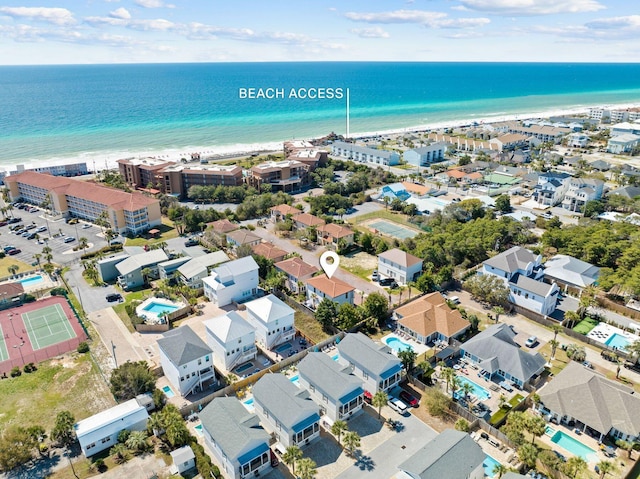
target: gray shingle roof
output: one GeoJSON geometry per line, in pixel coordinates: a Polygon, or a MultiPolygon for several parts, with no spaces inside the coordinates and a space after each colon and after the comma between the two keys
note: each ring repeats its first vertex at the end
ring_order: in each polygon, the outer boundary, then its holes
{"type": "Polygon", "coordinates": [[[116,265],[116,268],[121,275],[126,275],[131,273],[137,269],[141,269],[151,265],[157,264],[168,260],[168,256],[161,248],[138,254],[131,256],[116,265]]]}
{"type": "Polygon", "coordinates": [[[291,430],[294,426],[316,415],[319,420],[319,407],[310,398],[308,391],[299,388],[295,385],[285,376],[279,373],[265,375],[253,386],[252,391],[256,405],[265,407],[273,418],[281,423],[287,430],[291,430]]]}
{"type": "Polygon", "coordinates": [[[337,346],[340,356],[340,361],[344,360],[353,362],[371,374],[379,376],[386,371],[401,364],[400,360],[392,355],[390,348],[376,343],[361,333],[352,333],[346,335],[343,340],[339,342],[337,346]]]}
{"type": "Polygon", "coordinates": [[[556,255],[548,260],[545,264],[545,276],[578,286],[585,287],[594,283],[600,275],[600,268],[591,264],[568,255],[556,255]]]}
{"type": "Polygon", "coordinates": [[[604,434],[608,433],[612,427],[626,434],[637,436],[640,432],[640,397],[634,395],[632,389],[608,379],[593,371],[571,361],[556,377],[539,391],[540,401],[549,409],[554,412],[568,415],[586,424],[604,434]]]}
{"type": "Polygon", "coordinates": [[[255,414],[249,413],[245,407],[234,397],[216,398],[198,414],[203,426],[227,457],[233,460],[249,445],[255,441],[263,441],[268,444],[271,436],[259,425],[259,419],[255,414]]]}
{"type": "Polygon", "coordinates": [[[254,327],[235,311],[231,311],[226,314],[206,321],[204,323],[206,329],[223,343],[227,343],[242,337],[247,334],[255,331],[254,327]]]}
{"type": "Polygon", "coordinates": [[[189,363],[189,362],[202,357],[208,354],[212,354],[212,350],[207,345],[189,326],[183,326],[164,333],[157,343],[160,349],[174,365],[179,366],[189,363]]]}
{"type": "Polygon", "coordinates": [[[543,297],[547,296],[552,288],[552,285],[545,283],[541,281],[537,281],[521,274],[515,274],[509,282],[510,285],[514,285],[522,289],[522,290],[530,292],[543,297]]]}
{"type": "Polygon", "coordinates": [[[189,261],[178,268],[178,272],[188,279],[192,278],[199,274],[206,272],[208,267],[211,267],[229,261],[230,259],[224,251],[217,251],[198,257],[193,258],[189,261]]]}
{"type": "Polygon", "coordinates": [[[273,294],[268,295],[245,303],[247,312],[265,324],[269,324],[294,313],[294,310],[273,294]]]}
{"type": "Polygon", "coordinates": [[[300,376],[304,378],[317,387],[330,398],[335,402],[358,389],[362,389],[363,385],[362,381],[350,373],[351,368],[340,364],[326,354],[319,352],[311,352],[299,363],[298,368],[300,376]]]}
{"type": "Polygon", "coordinates": [[[445,478],[450,479],[467,479],[474,470],[482,465],[485,459],[485,454],[467,433],[462,432],[451,429],[447,429],[433,439],[411,457],[399,465],[399,469],[406,471],[414,477],[418,476],[423,479],[445,478]]]}
{"type": "Polygon", "coordinates": [[[186,445],[169,453],[173,459],[174,464],[182,464],[194,458],[195,456],[190,446],[186,445]]]}
{"type": "Polygon", "coordinates": [[[228,278],[232,278],[251,271],[259,269],[257,264],[251,255],[242,258],[222,264],[213,270],[218,276],[221,279],[228,278]]]}
{"type": "Polygon", "coordinates": [[[515,246],[485,261],[484,264],[510,273],[514,273],[518,270],[526,270],[527,265],[532,262],[535,262],[537,257],[530,251],[524,248],[517,246],[515,246]]]}
{"type": "Polygon", "coordinates": [[[530,354],[522,350],[513,340],[515,333],[504,323],[491,326],[462,345],[461,349],[481,359],[482,368],[491,366],[492,370],[486,369],[492,373],[499,369],[525,382],[542,369],[546,361],[539,353],[530,354]]]}

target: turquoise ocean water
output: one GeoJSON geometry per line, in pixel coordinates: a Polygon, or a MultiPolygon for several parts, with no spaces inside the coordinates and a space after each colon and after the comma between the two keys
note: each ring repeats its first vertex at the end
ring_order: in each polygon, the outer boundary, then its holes
{"type": "Polygon", "coordinates": [[[337,62],[333,63],[245,63],[0,67],[0,163],[36,162],[54,158],[117,156],[145,152],[220,151],[224,148],[242,150],[248,145],[322,136],[332,131],[345,133],[345,99],[312,99],[288,98],[291,88],[350,88],[351,133],[391,130],[450,121],[569,109],[607,104],[640,103],[640,64],[393,63],[337,62]],[[263,99],[240,99],[239,88],[270,88],[284,90],[285,98],[263,99]]]}

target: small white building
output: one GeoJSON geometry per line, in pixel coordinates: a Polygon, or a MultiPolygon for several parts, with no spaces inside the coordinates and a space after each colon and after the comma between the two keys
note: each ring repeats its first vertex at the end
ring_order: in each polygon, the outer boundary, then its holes
{"type": "Polygon", "coordinates": [[[213,351],[215,362],[218,366],[224,368],[228,373],[235,367],[256,357],[257,355],[257,349],[255,343],[255,328],[250,324],[236,311],[231,311],[226,314],[206,321],[204,323],[206,331],[207,342],[213,351]]]}
{"type": "Polygon", "coordinates": [[[138,399],[134,398],[80,421],[73,426],[84,456],[90,457],[117,444],[118,434],[123,430],[144,430],[149,416],[148,412],[144,405],[140,403],[138,399]]]}
{"type": "Polygon", "coordinates": [[[400,156],[397,152],[362,146],[356,144],[339,141],[335,141],[331,147],[332,154],[341,158],[372,165],[387,166],[392,166],[399,163],[400,156]]]}
{"type": "Polygon", "coordinates": [[[216,303],[220,307],[225,306],[233,302],[244,302],[257,294],[259,280],[258,275],[259,268],[252,256],[247,256],[224,264],[213,269],[210,276],[203,280],[205,296],[212,302],[216,303]]]}
{"type": "Polygon", "coordinates": [[[171,466],[170,471],[174,474],[181,474],[184,472],[196,467],[195,462],[195,456],[192,449],[189,445],[186,445],[169,453],[173,461],[173,466],[171,466]]]}
{"type": "Polygon", "coordinates": [[[285,342],[292,340],[295,336],[294,317],[294,310],[281,300],[271,294],[246,303],[247,320],[255,330],[255,336],[257,341],[267,349],[271,349],[285,342]]]}
{"type": "Polygon", "coordinates": [[[444,160],[444,156],[447,146],[445,142],[435,142],[430,145],[412,149],[404,152],[403,157],[406,163],[421,167],[425,167],[430,165],[435,162],[439,162],[444,160]]]}
{"type": "Polygon", "coordinates": [[[215,381],[215,374],[213,366],[213,350],[188,326],[184,326],[165,332],[157,342],[160,353],[161,364],[164,374],[180,395],[184,397],[197,390],[202,390],[204,383],[211,380],[215,381]]]}
{"type": "Polygon", "coordinates": [[[354,305],[354,287],[339,279],[334,276],[330,278],[323,274],[311,278],[306,281],[306,289],[307,301],[311,308],[316,308],[321,301],[326,298],[338,304],[349,303],[354,305]]]}
{"type": "Polygon", "coordinates": [[[229,261],[230,259],[224,251],[216,251],[214,252],[192,258],[187,262],[179,266],[177,270],[180,279],[187,287],[194,289],[199,289],[203,287],[202,280],[208,276],[210,270],[214,267],[229,261]]]}
{"type": "Polygon", "coordinates": [[[586,147],[589,141],[589,137],[587,134],[579,132],[569,134],[568,139],[568,146],[575,148],[582,148],[586,147]]]}
{"type": "Polygon", "coordinates": [[[378,274],[384,277],[394,278],[399,284],[405,284],[416,280],[420,275],[422,270],[423,262],[420,258],[405,252],[399,249],[396,248],[386,251],[378,255],[378,274]]]}

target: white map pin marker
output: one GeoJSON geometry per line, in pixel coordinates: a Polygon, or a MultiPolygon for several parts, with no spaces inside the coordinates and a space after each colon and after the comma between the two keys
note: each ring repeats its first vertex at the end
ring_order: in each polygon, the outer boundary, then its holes
{"type": "Polygon", "coordinates": [[[320,258],[320,264],[322,268],[328,277],[331,278],[338,268],[340,260],[339,256],[335,252],[327,251],[322,254],[320,258]]]}

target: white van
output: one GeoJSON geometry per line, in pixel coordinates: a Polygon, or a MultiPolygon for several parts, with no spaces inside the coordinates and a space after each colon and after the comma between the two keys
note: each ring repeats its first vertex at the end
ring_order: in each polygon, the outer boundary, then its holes
{"type": "Polygon", "coordinates": [[[452,303],[456,305],[461,303],[459,297],[455,296],[453,296],[446,298],[452,303]]]}
{"type": "Polygon", "coordinates": [[[399,399],[394,397],[390,397],[388,403],[389,407],[400,414],[401,415],[406,415],[408,410],[408,406],[403,402],[399,399]]]}

